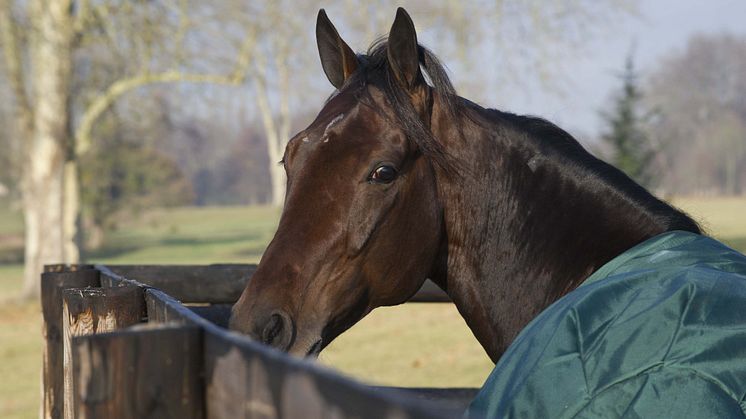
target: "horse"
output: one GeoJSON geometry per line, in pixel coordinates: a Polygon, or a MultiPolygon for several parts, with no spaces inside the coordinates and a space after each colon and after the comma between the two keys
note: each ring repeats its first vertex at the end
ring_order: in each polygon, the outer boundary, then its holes
{"type": "Polygon", "coordinates": [[[289,141],[281,162],[287,174],[287,191],[279,225],[256,270],[231,312],[230,328],[278,349],[299,356],[316,356],[328,344],[375,308],[407,302],[428,277],[447,293],[490,358],[497,363],[516,336],[542,311],[579,287],[596,271],[627,251],[667,232],[685,232],[699,238],[703,231],[689,215],[658,198],[616,168],[589,153],[570,134],[546,120],[486,108],[457,95],[442,64],[433,53],[418,43],[414,22],[400,7],[387,37],[374,43],[365,54],[356,54],[340,36],[322,8],[317,17],[316,38],[323,71],[335,89],[312,123],[289,141]]]}
{"type": "Polygon", "coordinates": [[[596,269],[634,245],[668,230],[701,231],[694,220],[654,196],[619,170],[590,154],[568,133],[546,120],[488,109],[457,96],[445,70],[435,55],[418,43],[414,24],[404,9],[399,8],[387,39],[374,43],[367,54],[356,55],[339,34],[322,9],[317,16],[316,37],[323,70],[336,90],[310,125],[289,141],[281,162],[287,173],[287,192],[278,228],[252,277],[232,311],[230,326],[278,349],[300,355],[317,354],[335,338],[376,307],[405,303],[429,277],[450,296],[463,318],[492,360],[496,362],[513,338],[541,310],[577,286],[596,269]]]}

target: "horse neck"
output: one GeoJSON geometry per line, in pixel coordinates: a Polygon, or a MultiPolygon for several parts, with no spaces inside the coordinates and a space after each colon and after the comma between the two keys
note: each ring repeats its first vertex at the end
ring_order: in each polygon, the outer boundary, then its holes
{"type": "Polygon", "coordinates": [[[670,229],[682,228],[696,230],[696,224],[634,183],[616,169],[594,158],[567,134],[546,122],[527,119],[484,109],[470,103],[455,123],[444,112],[439,115],[437,101],[433,111],[432,132],[458,164],[457,177],[435,167],[439,195],[443,208],[445,238],[433,278],[445,288],[469,326],[495,362],[521,329],[544,308],[577,286],[604,263],[638,243],[670,229]]]}

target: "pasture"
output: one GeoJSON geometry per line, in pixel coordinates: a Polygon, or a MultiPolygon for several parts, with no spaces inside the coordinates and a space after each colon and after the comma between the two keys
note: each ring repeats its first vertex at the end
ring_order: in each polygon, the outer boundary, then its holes
{"type": "MultiPolygon", "coordinates": [[[[407,386],[480,386],[493,366],[453,307],[445,304],[409,304],[404,306],[378,309],[331,345],[321,356],[321,361],[367,382],[407,386]]],[[[135,215],[108,235],[104,247],[88,255],[89,260],[110,263],[158,264],[181,263],[257,262],[274,231],[280,211],[264,207],[223,207],[219,208],[181,208],[166,210],[156,210],[135,215]]],[[[0,418],[25,418],[36,417],[38,409],[41,350],[41,324],[38,305],[34,303],[19,303],[12,298],[20,289],[22,242],[21,218],[17,213],[6,208],[0,208],[0,343],[0,378],[0,418]]],[[[673,200],[675,204],[693,215],[712,234],[742,252],[746,251],[746,198],[693,198],[673,200]]]]}

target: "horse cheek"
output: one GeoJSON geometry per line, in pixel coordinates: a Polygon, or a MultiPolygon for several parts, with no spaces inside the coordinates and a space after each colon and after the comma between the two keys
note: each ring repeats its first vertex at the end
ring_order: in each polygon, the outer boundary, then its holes
{"type": "Polygon", "coordinates": [[[376,194],[372,193],[362,199],[356,199],[351,209],[348,225],[347,242],[348,255],[351,257],[358,255],[365,247],[378,228],[384,220],[396,201],[398,193],[391,190],[392,194],[387,194],[382,198],[375,196],[376,194]]]}

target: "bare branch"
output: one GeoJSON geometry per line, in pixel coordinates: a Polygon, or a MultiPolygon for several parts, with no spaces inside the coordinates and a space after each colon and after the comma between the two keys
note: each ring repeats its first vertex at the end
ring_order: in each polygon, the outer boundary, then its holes
{"type": "Polygon", "coordinates": [[[80,0],[76,3],[78,4],[76,16],[73,25],[73,30],[76,37],[81,35],[84,31],[85,32],[89,24],[93,19],[94,15],[90,6],[90,0],[80,0]]]}
{"type": "Polygon", "coordinates": [[[178,82],[235,85],[242,84],[246,79],[251,55],[254,49],[255,39],[255,34],[251,31],[247,37],[236,61],[235,71],[228,75],[188,73],[176,70],[172,70],[159,73],[145,73],[130,77],[121,79],[111,84],[107,90],[93,100],[84,113],[75,135],[76,145],[76,154],[81,155],[89,149],[92,143],[91,134],[93,125],[100,115],[110,107],[119,97],[132,90],[149,84],[178,82]]]}
{"type": "Polygon", "coordinates": [[[22,58],[19,33],[17,23],[12,16],[12,0],[0,0],[0,38],[2,41],[4,61],[6,66],[7,76],[14,95],[19,119],[24,126],[19,128],[26,130],[31,128],[33,111],[30,105],[30,101],[25,86],[24,72],[22,66],[23,58],[22,58]]]}
{"type": "Polygon", "coordinates": [[[179,82],[225,84],[239,84],[243,82],[243,78],[237,78],[233,76],[202,74],[188,74],[177,71],[169,71],[161,73],[149,73],[118,80],[114,83],[104,92],[96,98],[86,110],[81,120],[79,127],[76,132],[76,151],[78,155],[85,153],[91,146],[91,133],[95,120],[120,97],[124,94],[136,88],[150,84],[179,82]]]}

